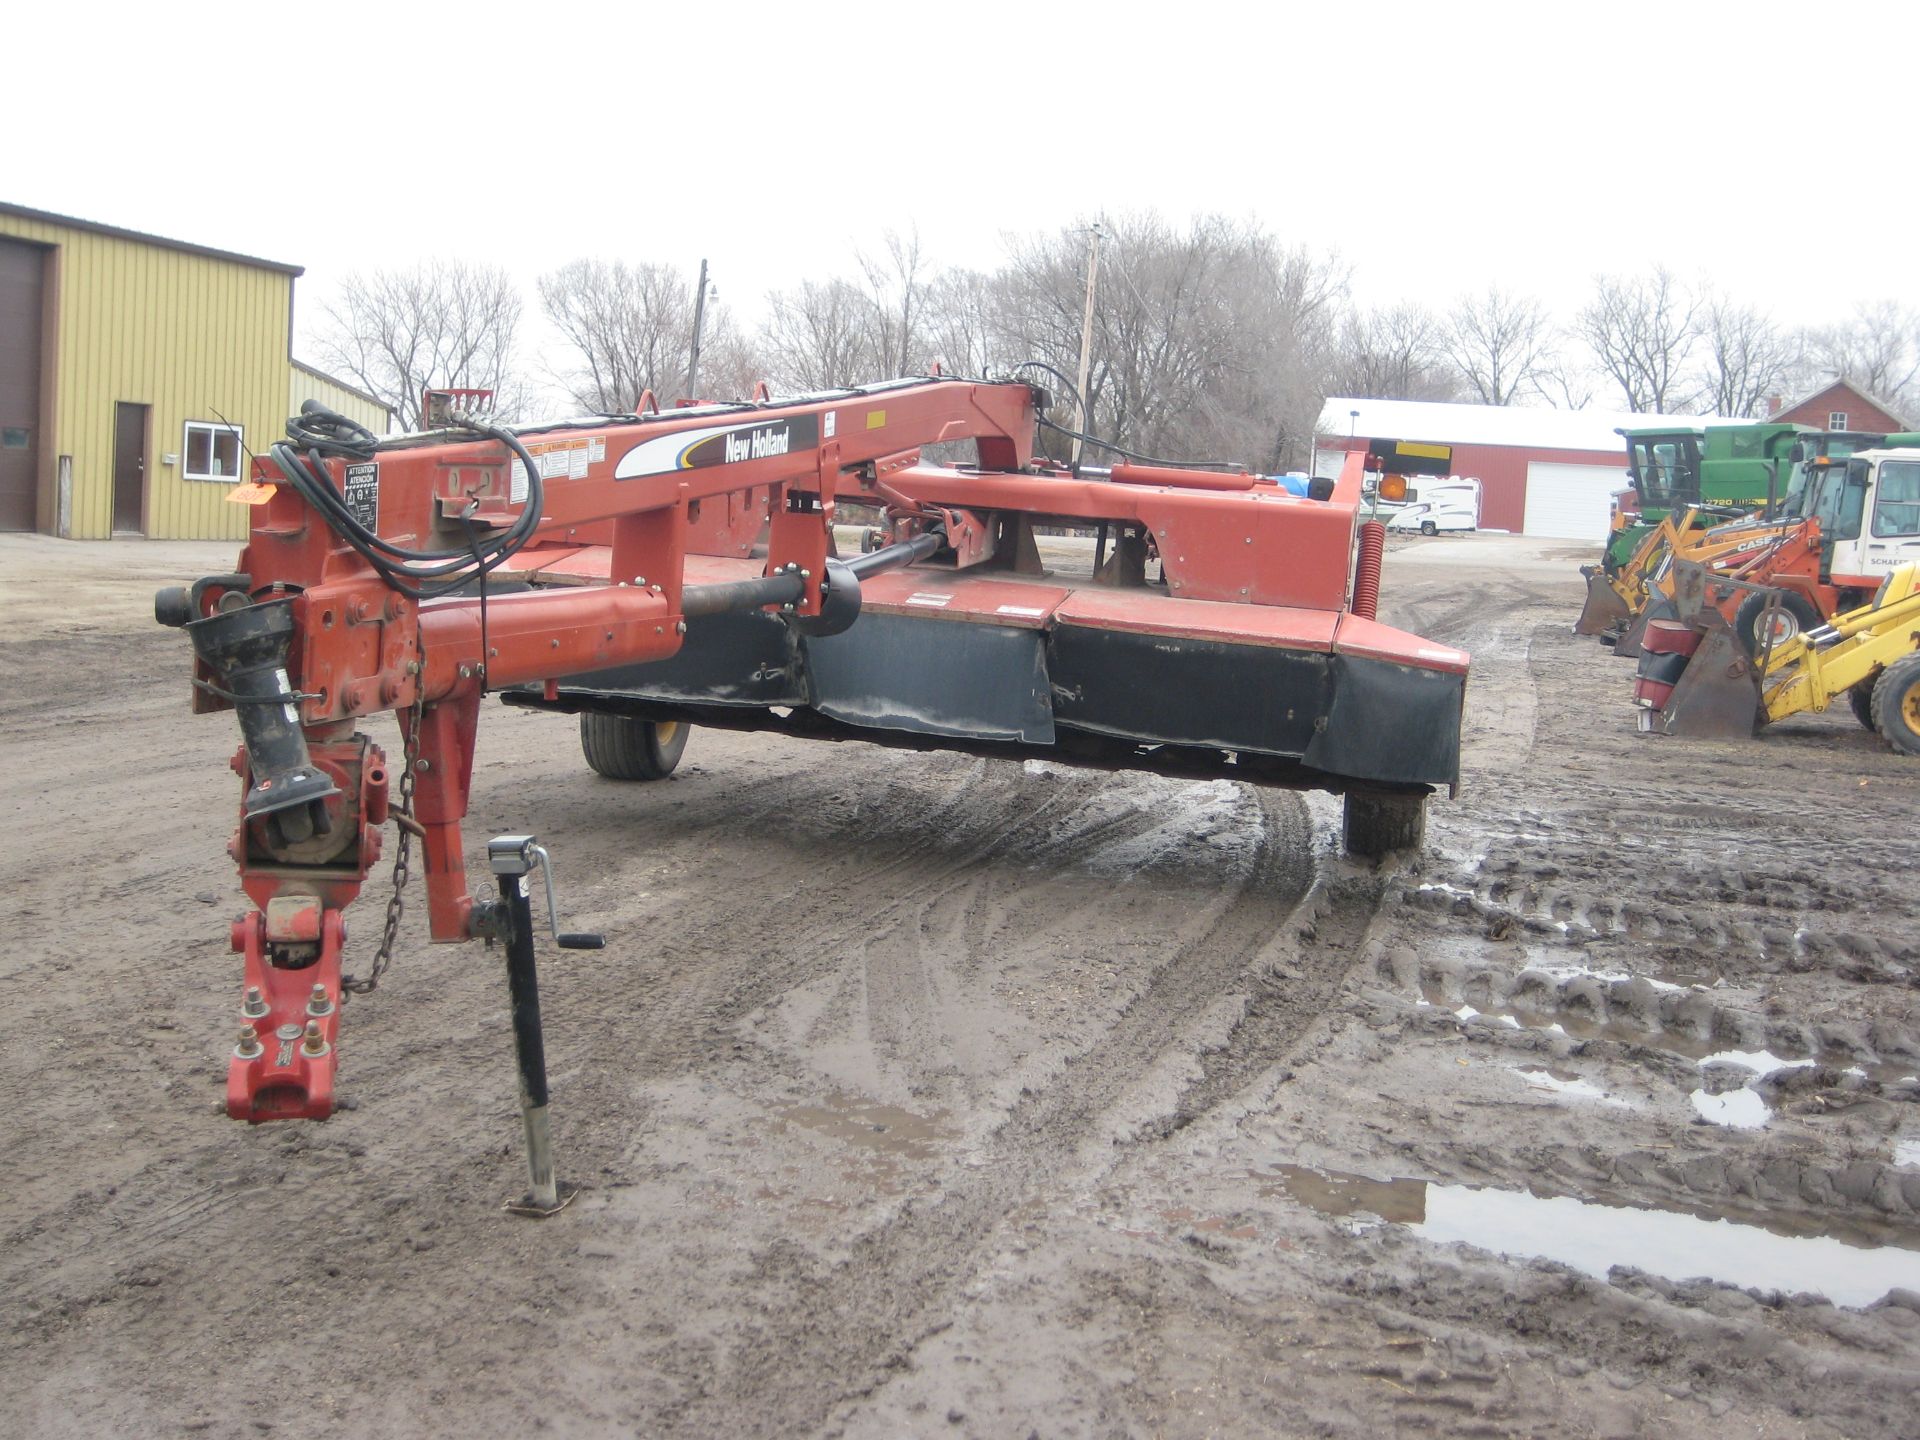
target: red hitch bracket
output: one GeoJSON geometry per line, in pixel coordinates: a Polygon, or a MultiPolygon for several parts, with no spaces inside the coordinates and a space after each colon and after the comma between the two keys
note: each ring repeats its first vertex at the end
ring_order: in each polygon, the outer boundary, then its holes
{"type": "Polygon", "coordinates": [[[326,1119],[332,1112],[341,987],[341,956],[345,935],[342,912],[324,907],[317,897],[288,896],[271,899],[265,911],[256,911],[234,923],[231,947],[244,955],[245,985],[241,1030],[229,1066],[226,1107],[229,1117],[255,1123],[286,1119],[326,1119]],[[272,963],[275,947],[299,953],[313,948],[317,953],[310,963],[294,968],[272,963]]]}

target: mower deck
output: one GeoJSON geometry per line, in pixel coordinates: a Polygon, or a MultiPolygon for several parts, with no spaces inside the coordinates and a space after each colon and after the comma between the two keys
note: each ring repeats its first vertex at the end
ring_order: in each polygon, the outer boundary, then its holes
{"type": "MultiPolygon", "coordinates": [[[[812,638],[768,611],[689,619],[685,646],[668,660],[564,678],[551,688],[510,692],[509,703],[901,746],[1054,759],[1092,766],[1231,775],[1261,783],[1341,791],[1353,787],[1456,787],[1467,654],[1344,612],[1174,598],[1160,585],[1116,587],[1063,567],[1034,576],[924,564],[863,581],[860,619],[843,635],[812,638]]],[[[519,572],[532,586],[605,583],[609,559],[603,546],[525,554],[519,572]]],[[[688,556],[687,582],[706,584],[757,578],[759,560],[688,556]]]]}

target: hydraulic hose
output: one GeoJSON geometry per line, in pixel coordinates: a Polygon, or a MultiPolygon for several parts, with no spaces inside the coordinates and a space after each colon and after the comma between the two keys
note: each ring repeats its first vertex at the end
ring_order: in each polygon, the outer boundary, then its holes
{"type": "Polygon", "coordinates": [[[458,428],[501,442],[519,461],[528,476],[528,498],[512,525],[485,540],[475,538],[467,547],[439,550],[416,550],[391,543],[367,528],[353,515],[328,475],[325,460],[330,455],[362,462],[378,453],[379,443],[364,427],[310,400],[287,426],[292,442],[277,442],[269,453],[291,485],[392,587],[420,599],[437,598],[484,576],[523,547],[538,528],[545,498],[538,464],[511,431],[470,421],[462,422],[458,428]]]}

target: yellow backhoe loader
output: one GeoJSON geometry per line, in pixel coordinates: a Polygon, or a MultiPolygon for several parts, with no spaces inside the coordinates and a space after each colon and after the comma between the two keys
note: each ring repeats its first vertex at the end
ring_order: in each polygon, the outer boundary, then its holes
{"type": "Polygon", "coordinates": [[[1857,718],[1901,754],[1920,755],[1920,565],[1908,564],[1888,576],[1871,602],[1750,656],[1724,617],[1709,607],[1690,622],[1664,619],[1648,623],[1635,694],[1641,732],[1711,738],[1750,735],[1761,725],[1806,712],[1821,712],[1845,694],[1857,718]]]}

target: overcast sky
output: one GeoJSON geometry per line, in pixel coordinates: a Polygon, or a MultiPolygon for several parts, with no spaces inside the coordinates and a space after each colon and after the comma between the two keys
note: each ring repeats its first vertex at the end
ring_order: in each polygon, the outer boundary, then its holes
{"type": "Polygon", "coordinates": [[[711,265],[724,301],[752,317],[765,290],[852,269],[852,253],[913,224],[936,262],[990,267],[1003,238],[1126,209],[1242,216],[1346,259],[1360,300],[1447,302],[1494,280],[1570,311],[1600,273],[1658,262],[1764,304],[1788,324],[1843,317],[1857,301],[1918,301],[1912,63],[1920,27],[1913,4],[1367,4],[998,4],[582,5],[530,5],[376,5],[25,6],[9,25],[7,78],[0,90],[0,200],[305,265],[299,296],[303,328],[347,271],[438,256],[490,261],[531,277],[579,255],[711,265]]]}

